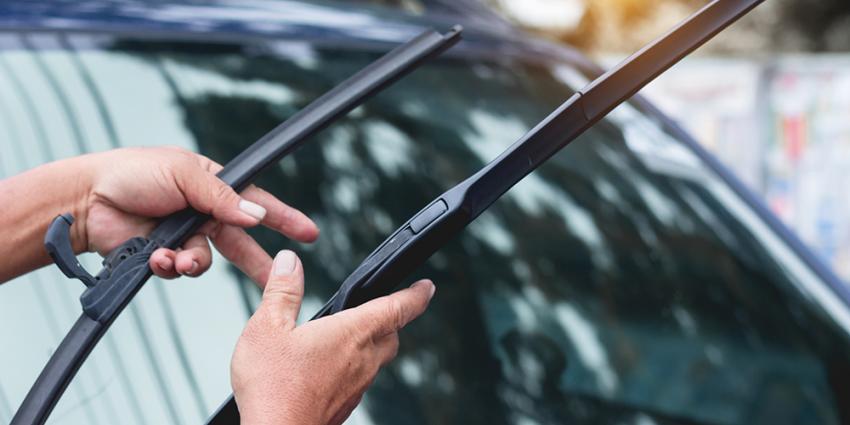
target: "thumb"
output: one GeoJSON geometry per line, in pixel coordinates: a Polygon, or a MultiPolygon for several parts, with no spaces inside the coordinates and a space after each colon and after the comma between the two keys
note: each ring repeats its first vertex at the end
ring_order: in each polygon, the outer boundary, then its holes
{"type": "Polygon", "coordinates": [[[192,208],[209,215],[226,224],[242,227],[249,227],[257,225],[265,218],[266,210],[262,206],[244,199],[214,174],[201,166],[195,161],[190,159],[178,169],[176,177],[179,188],[192,208]]]}
{"type": "Polygon", "coordinates": [[[303,268],[300,261],[295,253],[289,250],[279,251],[275,258],[268,282],[265,287],[259,309],[264,309],[268,314],[281,320],[291,328],[294,328],[300,308],[304,294],[304,281],[303,268]]]}

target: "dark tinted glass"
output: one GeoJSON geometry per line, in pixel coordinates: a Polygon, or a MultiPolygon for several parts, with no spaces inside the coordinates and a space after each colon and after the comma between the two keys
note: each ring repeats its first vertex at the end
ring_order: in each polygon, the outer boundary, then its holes
{"type": "MultiPolygon", "coordinates": [[[[410,278],[431,277],[439,289],[430,311],[402,333],[400,357],[381,374],[351,422],[383,424],[680,423],[733,424],[842,423],[847,405],[848,312],[819,279],[709,170],[647,117],[627,104],[520,184],[410,278]]],[[[577,78],[567,66],[534,64],[507,57],[496,63],[469,57],[432,63],[356,111],[259,179],[258,184],[314,217],[322,229],[322,238],[313,246],[295,246],[275,234],[260,229],[252,232],[270,252],[292,247],[302,254],[308,280],[304,316],[312,314],[366,255],[391,232],[434,197],[480,168],[572,94],[567,82],[577,78]]],[[[376,58],[378,53],[344,49],[318,49],[304,42],[242,47],[164,43],[112,42],[79,53],[87,64],[126,63],[157,76],[156,89],[172,102],[169,107],[135,105],[140,123],[115,124],[121,128],[156,126],[167,118],[175,133],[188,136],[201,152],[222,163],[335,84],[376,58]]],[[[233,271],[246,304],[254,305],[257,290],[233,271]]],[[[127,90],[120,78],[98,82],[103,91],[127,90]]],[[[126,109],[133,99],[124,98],[112,103],[126,109]]]]}
{"type": "MultiPolygon", "coordinates": [[[[602,123],[519,186],[417,274],[437,280],[440,294],[432,310],[405,334],[400,359],[383,374],[365,402],[372,419],[380,423],[543,423],[700,422],[724,424],[837,423],[847,346],[844,332],[809,308],[794,288],[809,277],[795,276],[757,228],[750,228],[742,215],[751,214],[711,174],[632,109],[619,112],[619,120],[602,123]]],[[[260,184],[319,219],[325,239],[306,253],[309,294],[323,300],[388,233],[436,195],[478,169],[572,93],[550,69],[507,60],[503,63],[447,61],[419,72],[333,128],[261,180],[260,184]]],[[[199,92],[184,99],[188,122],[203,152],[225,161],[255,137],[375,57],[367,54],[315,50],[312,67],[266,58],[251,60],[224,57],[199,64],[195,55],[168,54],[168,60],[238,78],[262,78],[292,89],[294,98],[286,106],[199,92]]],[[[285,246],[275,234],[257,232],[269,251],[285,246]]]]}

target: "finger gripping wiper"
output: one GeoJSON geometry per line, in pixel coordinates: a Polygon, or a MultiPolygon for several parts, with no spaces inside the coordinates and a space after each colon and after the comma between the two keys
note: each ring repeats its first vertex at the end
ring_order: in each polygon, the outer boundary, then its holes
{"type": "MultiPolygon", "coordinates": [[[[518,182],[662,73],[760,4],[764,0],[714,0],[679,25],[579,91],[523,137],[477,173],[438,197],[397,230],[359,265],[330,300],[312,319],[320,318],[388,294],[404,279],[518,182]]],[[[212,417],[208,424],[221,425],[239,423],[237,407],[231,396],[212,417]]]]}
{"type": "MultiPolygon", "coordinates": [[[[74,375],[108,328],[152,274],[148,261],[152,253],[159,248],[177,249],[211,217],[188,208],[164,219],[147,238],[134,238],[127,241],[104,258],[102,271],[93,276],[80,265],[71,247],[70,228],[74,220],[70,213],[57,217],[49,227],[45,240],[46,249],[65,276],[81,280],[87,287],[81,297],[83,313],[63,340],[49,360],[10,423],[16,425],[43,424],[74,375]]],[[[227,164],[216,176],[239,192],[247,188],[260,172],[292,152],[314,135],[429,59],[441,53],[459,41],[462,28],[456,27],[444,34],[427,31],[382,57],[316,100],[252,145],[227,164]]]]}

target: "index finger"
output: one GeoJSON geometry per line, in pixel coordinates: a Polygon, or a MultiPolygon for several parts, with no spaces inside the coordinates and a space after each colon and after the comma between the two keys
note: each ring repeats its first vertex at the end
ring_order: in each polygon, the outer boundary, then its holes
{"type": "MultiPolygon", "coordinates": [[[[319,234],[319,229],[311,219],[299,210],[286,204],[271,194],[251,184],[241,195],[245,199],[260,205],[266,210],[266,214],[261,223],[265,226],[299,242],[312,242],[316,240],[319,234]]],[[[200,154],[195,154],[203,166],[212,173],[218,173],[224,166],[200,154]]]]}
{"type": "Polygon", "coordinates": [[[277,231],[294,240],[301,242],[313,242],[318,238],[319,230],[316,224],[307,216],[299,210],[292,207],[279,200],[273,195],[253,185],[252,185],[242,193],[243,197],[262,206],[266,209],[267,213],[262,222],[264,226],[277,231]]]}
{"type": "Polygon", "coordinates": [[[363,330],[374,340],[397,332],[422,314],[426,309],[435,291],[435,285],[429,280],[422,280],[415,283],[410,287],[387,296],[375,299],[353,309],[345,311],[355,328],[363,330]]]}

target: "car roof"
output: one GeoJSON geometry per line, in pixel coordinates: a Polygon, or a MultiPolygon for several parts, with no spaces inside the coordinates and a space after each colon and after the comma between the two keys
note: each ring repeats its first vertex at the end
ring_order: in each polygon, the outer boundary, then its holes
{"type": "Polygon", "coordinates": [[[428,8],[420,14],[408,13],[399,7],[371,6],[367,0],[345,3],[329,1],[279,0],[163,0],[82,0],[78,1],[56,0],[36,1],[9,0],[0,3],[0,26],[7,28],[21,28],[45,30],[107,30],[134,31],[139,33],[165,31],[191,33],[222,33],[274,37],[284,37],[295,32],[320,37],[331,37],[342,33],[356,39],[376,40],[393,39],[396,34],[412,27],[447,19],[471,26],[485,27],[484,23],[494,25],[503,30],[510,26],[495,15],[484,15],[465,8],[446,7],[442,1],[428,1],[428,8]]]}
{"type": "Polygon", "coordinates": [[[464,44],[458,50],[472,49],[496,56],[525,56],[545,61],[564,60],[583,66],[592,66],[584,56],[570,47],[553,43],[528,35],[475,0],[417,0],[422,7],[421,13],[412,13],[391,4],[407,2],[386,0],[379,3],[391,5],[375,6],[376,1],[363,0],[343,2],[323,0],[147,0],[48,0],[44,1],[9,0],[0,2],[0,30],[11,31],[110,33],[149,38],[165,38],[173,40],[232,41],[249,38],[280,40],[309,40],[320,44],[341,45],[396,44],[407,40],[427,28],[445,30],[457,24],[464,26],[464,44]]]}

